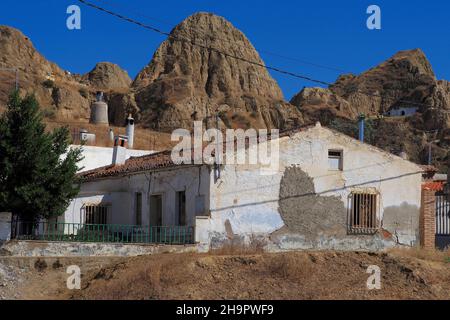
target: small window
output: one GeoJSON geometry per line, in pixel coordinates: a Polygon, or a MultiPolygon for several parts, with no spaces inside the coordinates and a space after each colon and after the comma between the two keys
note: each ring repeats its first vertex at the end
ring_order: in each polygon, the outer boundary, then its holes
{"type": "Polygon", "coordinates": [[[86,205],[85,208],[85,224],[107,224],[108,208],[108,206],[104,205],[86,205]]]}
{"type": "Polygon", "coordinates": [[[359,234],[372,234],[376,233],[379,227],[379,223],[377,219],[378,203],[378,194],[374,192],[352,192],[349,197],[349,229],[350,233],[359,234]]]}
{"type": "Polygon", "coordinates": [[[329,170],[334,170],[339,171],[337,170],[342,170],[343,166],[343,159],[342,154],[343,154],[342,150],[329,150],[328,153],[328,162],[329,170]]]}

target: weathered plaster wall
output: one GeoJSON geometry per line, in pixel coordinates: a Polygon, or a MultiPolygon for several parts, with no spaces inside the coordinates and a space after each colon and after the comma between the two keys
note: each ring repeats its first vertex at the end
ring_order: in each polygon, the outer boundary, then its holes
{"type": "Polygon", "coordinates": [[[373,147],[328,129],[317,126],[297,133],[290,137],[280,138],[280,166],[274,175],[261,175],[259,167],[246,165],[224,166],[221,172],[221,177],[216,183],[211,177],[211,218],[207,221],[200,221],[201,230],[197,230],[198,239],[204,243],[204,248],[221,244],[233,238],[242,238],[248,241],[252,235],[266,236],[269,249],[277,250],[303,248],[377,249],[398,244],[414,245],[417,241],[421,185],[421,170],[419,166],[373,147]],[[380,194],[380,209],[377,217],[382,221],[385,231],[373,236],[351,236],[344,233],[348,196],[352,191],[366,188],[377,189],[380,194]],[[343,171],[328,170],[328,149],[343,151],[343,171]],[[282,198],[287,197],[294,193],[306,194],[296,200],[282,198]]]}
{"type": "Polygon", "coordinates": [[[4,255],[19,257],[63,257],[86,256],[135,256],[153,254],[170,253],[193,252],[197,251],[195,245],[174,246],[166,245],[147,245],[112,243],[87,243],[65,242],[14,241],[9,241],[0,246],[0,252],[4,255]]]}
{"type": "Polygon", "coordinates": [[[72,201],[65,213],[65,222],[74,222],[79,223],[81,218],[81,206],[88,204],[111,204],[111,214],[108,218],[108,223],[117,224],[136,224],[135,207],[135,193],[142,192],[142,225],[150,225],[150,196],[155,194],[162,195],[163,209],[162,215],[163,225],[167,226],[176,225],[176,191],[186,191],[186,207],[187,225],[195,225],[196,207],[197,197],[203,195],[205,200],[205,208],[209,208],[209,169],[205,166],[193,166],[174,169],[159,170],[151,173],[141,173],[122,177],[105,179],[84,183],[77,198],[72,201]]]}

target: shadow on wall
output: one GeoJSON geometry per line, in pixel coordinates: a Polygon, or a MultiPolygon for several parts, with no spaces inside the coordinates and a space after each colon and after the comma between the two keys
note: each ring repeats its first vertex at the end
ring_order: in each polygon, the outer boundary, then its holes
{"type": "MultiPolygon", "coordinates": [[[[284,196],[280,195],[280,196],[271,200],[259,201],[255,202],[236,205],[220,207],[212,211],[218,211],[237,208],[277,202],[281,200],[287,200],[293,198],[308,197],[314,195],[320,195],[334,192],[338,192],[346,189],[359,187],[366,186],[370,184],[377,183],[399,179],[404,177],[422,174],[422,171],[418,171],[416,172],[412,172],[390,177],[381,179],[371,180],[366,181],[345,186],[321,191],[317,193],[313,191],[312,192],[298,193],[292,195],[284,196]]],[[[248,191],[260,189],[269,187],[269,185],[264,186],[260,186],[256,189],[245,189],[248,191]]],[[[284,172],[284,174],[283,179],[286,175],[284,172]]],[[[288,170],[290,169],[288,168],[285,172],[288,170]]]]}
{"type": "Polygon", "coordinates": [[[383,223],[383,229],[391,233],[398,243],[409,245],[413,245],[416,243],[412,243],[413,239],[419,239],[420,236],[419,231],[419,218],[420,210],[417,206],[406,204],[408,203],[404,202],[399,206],[392,206],[384,208],[383,223]]]}
{"type": "Polygon", "coordinates": [[[287,231],[290,232],[303,235],[308,240],[313,240],[320,234],[327,236],[343,238],[347,233],[346,225],[347,211],[344,204],[340,198],[335,196],[320,196],[315,193],[313,179],[298,167],[289,167],[285,171],[280,184],[280,189],[279,212],[286,226],[287,231]]]}

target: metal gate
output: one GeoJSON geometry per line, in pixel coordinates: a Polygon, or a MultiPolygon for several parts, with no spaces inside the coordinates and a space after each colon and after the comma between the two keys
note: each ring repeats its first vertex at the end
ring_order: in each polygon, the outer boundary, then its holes
{"type": "Polygon", "coordinates": [[[436,193],[436,247],[442,249],[446,248],[446,247],[450,246],[450,199],[449,194],[441,191],[436,193]]]}

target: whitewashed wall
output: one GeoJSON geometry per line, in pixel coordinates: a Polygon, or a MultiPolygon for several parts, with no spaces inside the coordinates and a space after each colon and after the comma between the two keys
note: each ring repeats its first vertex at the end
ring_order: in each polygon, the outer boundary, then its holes
{"type": "MultiPolygon", "coordinates": [[[[78,163],[78,167],[82,169],[78,172],[82,172],[105,166],[110,165],[112,162],[113,147],[82,146],[82,154],[85,158],[78,163]]],[[[127,154],[126,158],[142,156],[154,153],[154,151],[146,150],[141,150],[127,149],[127,154]]],[[[78,145],[72,145],[68,147],[71,149],[81,147],[78,145]]]]}
{"type": "Polygon", "coordinates": [[[142,173],[121,177],[102,179],[83,184],[78,197],[72,201],[65,213],[65,222],[80,222],[80,211],[83,204],[110,204],[112,209],[110,223],[117,224],[135,224],[135,193],[142,192],[142,225],[148,225],[150,220],[150,195],[161,194],[163,203],[163,225],[170,226],[176,224],[176,191],[186,191],[186,209],[187,225],[194,226],[196,209],[195,205],[197,195],[205,195],[205,208],[209,207],[208,195],[209,189],[209,170],[207,166],[195,167],[191,166],[177,169],[168,168],[150,173],[142,173]]]}
{"type": "MultiPolygon", "coordinates": [[[[387,227],[400,244],[414,245],[417,241],[421,186],[421,167],[346,136],[324,128],[317,126],[291,136],[280,138],[280,166],[276,174],[269,176],[260,175],[259,168],[254,166],[224,166],[220,180],[215,183],[211,181],[211,217],[207,220],[198,220],[197,237],[203,243],[205,248],[216,242],[225,241],[231,237],[242,236],[248,240],[251,235],[268,236],[283,227],[284,223],[279,211],[279,202],[280,182],[287,167],[298,166],[313,179],[315,192],[323,196],[339,196],[346,208],[348,196],[354,188],[376,188],[380,193],[381,207],[379,211],[379,218],[390,223],[387,227]],[[343,149],[343,171],[328,171],[328,149],[343,149]],[[393,214],[388,217],[383,217],[387,210],[393,214]]],[[[388,241],[372,237],[346,238],[341,240],[322,238],[315,243],[306,242],[301,234],[297,235],[284,235],[276,249],[289,249],[314,247],[321,248],[363,248],[378,249],[385,246],[395,245],[388,241]]]]}

